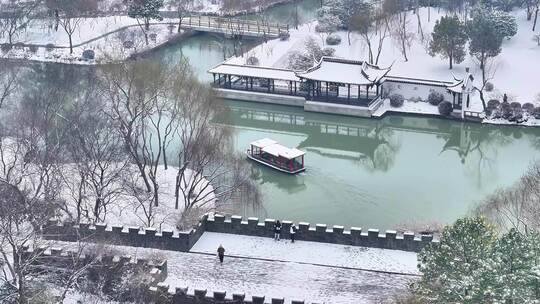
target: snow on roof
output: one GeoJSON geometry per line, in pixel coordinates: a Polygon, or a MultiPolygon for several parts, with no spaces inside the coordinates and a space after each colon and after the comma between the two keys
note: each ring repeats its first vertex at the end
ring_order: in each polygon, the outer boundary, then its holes
{"type": "Polygon", "coordinates": [[[282,157],[288,159],[293,159],[297,157],[301,156],[305,154],[306,153],[302,151],[295,148],[291,149],[289,148],[276,143],[277,144],[269,145],[267,146],[262,149],[263,152],[273,155],[277,157],[282,157]]]}
{"type": "Polygon", "coordinates": [[[265,78],[281,80],[290,81],[301,81],[292,70],[281,69],[268,67],[264,67],[244,65],[239,65],[223,63],[216,66],[208,71],[210,73],[223,74],[246,77],[265,78]]]}
{"type": "Polygon", "coordinates": [[[276,144],[277,142],[271,139],[267,138],[263,138],[255,141],[250,144],[251,145],[259,148],[263,148],[270,145],[276,144]]]}
{"type": "Polygon", "coordinates": [[[359,61],[335,58],[331,57],[322,57],[318,64],[305,72],[298,72],[297,75],[301,78],[309,79],[319,81],[324,81],[357,85],[371,85],[380,82],[385,75],[390,71],[390,68],[380,68],[377,66],[369,64],[364,61],[359,61]]]}
{"type": "Polygon", "coordinates": [[[452,92],[459,93],[471,93],[474,87],[473,84],[474,76],[470,73],[468,73],[463,79],[459,79],[454,76],[454,80],[455,80],[451,85],[447,86],[447,89],[452,92]]]}
{"type": "Polygon", "coordinates": [[[249,145],[260,148],[266,153],[273,155],[277,157],[283,157],[289,159],[293,159],[297,157],[301,156],[306,153],[295,148],[290,149],[290,148],[283,146],[279,144],[275,141],[267,138],[263,138],[253,142],[249,145]]]}

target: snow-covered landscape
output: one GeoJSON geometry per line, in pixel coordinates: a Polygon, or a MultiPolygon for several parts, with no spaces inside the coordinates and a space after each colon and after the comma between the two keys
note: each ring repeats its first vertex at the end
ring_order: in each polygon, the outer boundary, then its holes
{"type": "Polygon", "coordinates": [[[539,0],[430,1],[300,0],[162,0],[24,1],[0,0],[0,285],[0,304],[107,303],[363,304],[538,303],[540,253],[540,163],[534,160],[540,147],[540,88],[538,84],[540,67],[539,0]]]}

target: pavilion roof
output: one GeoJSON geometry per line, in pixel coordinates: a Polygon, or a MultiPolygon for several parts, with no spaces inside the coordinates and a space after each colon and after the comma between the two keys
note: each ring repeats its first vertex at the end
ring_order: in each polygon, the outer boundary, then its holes
{"type": "Polygon", "coordinates": [[[268,67],[264,67],[247,65],[239,65],[226,63],[222,63],[207,71],[210,73],[222,74],[245,77],[264,78],[280,80],[289,81],[300,81],[300,78],[291,70],[268,67]]]}
{"type": "Polygon", "coordinates": [[[380,83],[384,77],[390,70],[390,68],[381,68],[375,65],[370,64],[364,61],[359,61],[343,59],[331,57],[322,57],[320,61],[313,67],[304,72],[296,72],[297,76],[301,78],[319,81],[357,85],[370,85],[380,83]]]}
{"type": "Polygon", "coordinates": [[[452,92],[459,93],[471,93],[473,89],[474,88],[473,83],[474,78],[472,74],[468,73],[465,77],[461,79],[457,78],[454,75],[454,82],[450,85],[447,86],[447,89],[452,92]]]}

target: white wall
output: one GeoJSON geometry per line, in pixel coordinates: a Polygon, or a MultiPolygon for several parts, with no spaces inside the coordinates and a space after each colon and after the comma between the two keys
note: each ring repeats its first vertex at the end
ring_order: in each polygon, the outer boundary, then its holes
{"type": "Polygon", "coordinates": [[[452,102],[452,95],[447,91],[445,87],[425,84],[408,83],[396,82],[390,80],[386,80],[383,84],[384,95],[399,94],[403,95],[406,100],[411,99],[416,99],[420,98],[421,100],[426,101],[431,91],[436,91],[444,95],[446,101],[452,102]]]}

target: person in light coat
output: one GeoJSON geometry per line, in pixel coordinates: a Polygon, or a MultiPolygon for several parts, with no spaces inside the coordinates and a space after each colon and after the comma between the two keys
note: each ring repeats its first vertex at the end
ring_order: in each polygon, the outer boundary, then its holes
{"type": "Polygon", "coordinates": [[[292,243],[294,243],[295,239],[296,230],[297,230],[296,226],[293,224],[291,224],[289,233],[290,233],[291,244],[292,243]]]}

